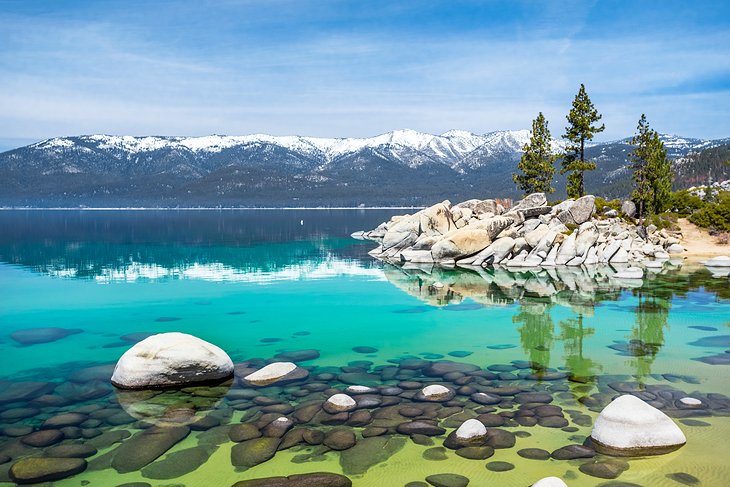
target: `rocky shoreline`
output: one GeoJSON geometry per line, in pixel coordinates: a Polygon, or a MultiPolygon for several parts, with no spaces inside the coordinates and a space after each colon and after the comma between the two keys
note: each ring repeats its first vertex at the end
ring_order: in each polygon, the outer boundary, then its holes
{"type": "Polygon", "coordinates": [[[601,215],[596,214],[595,196],[588,195],[576,200],[569,199],[553,206],[549,205],[544,193],[534,193],[508,208],[495,199],[473,199],[453,205],[447,200],[412,214],[395,216],[372,230],[351,234],[354,238],[375,240],[380,245],[369,254],[384,261],[449,266],[485,267],[489,266],[522,267],[549,267],[609,264],[621,267],[651,261],[665,261],[672,255],[682,254],[685,250],[680,244],[681,235],[650,225],[646,227],[632,223],[636,208],[629,200],[623,203],[621,212],[609,208],[601,215]]]}

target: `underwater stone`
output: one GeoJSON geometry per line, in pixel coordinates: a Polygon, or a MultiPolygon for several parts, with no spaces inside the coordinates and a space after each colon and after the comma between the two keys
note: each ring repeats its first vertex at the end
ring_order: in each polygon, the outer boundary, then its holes
{"type": "Polygon", "coordinates": [[[275,454],[282,439],[276,438],[263,437],[245,441],[234,445],[231,451],[231,463],[237,467],[252,467],[267,461],[272,458],[275,454]]]}
{"type": "Polygon", "coordinates": [[[473,446],[471,447],[466,447],[460,448],[456,450],[456,454],[461,457],[468,459],[477,460],[484,460],[489,458],[494,455],[494,449],[489,446],[473,446]]]}
{"type": "Polygon", "coordinates": [[[144,477],[153,479],[162,480],[173,479],[192,472],[204,464],[209,459],[211,455],[218,447],[207,445],[189,448],[168,454],[165,458],[154,462],[143,468],[141,472],[144,477]]]}
{"type": "Polygon", "coordinates": [[[626,462],[614,460],[602,461],[585,463],[579,467],[580,471],[588,475],[595,477],[607,479],[614,479],[620,476],[623,472],[629,468],[629,464],[626,462]]]}
{"type": "Polygon", "coordinates": [[[496,472],[503,472],[512,470],[516,467],[511,463],[502,461],[494,461],[486,464],[486,468],[491,471],[496,472]]]}
{"type": "Polygon", "coordinates": [[[531,487],[568,487],[566,483],[560,479],[556,477],[548,477],[541,479],[534,483],[531,487]]]}
{"type": "Polygon", "coordinates": [[[232,377],[234,368],[230,357],[220,348],[191,335],[175,332],[154,335],[139,342],[122,355],[114,370],[111,381],[117,387],[131,389],[142,389],[154,387],[169,387],[223,380],[232,377]]]}
{"type": "Polygon", "coordinates": [[[84,471],[87,466],[87,462],[79,458],[63,458],[41,457],[35,457],[31,458],[25,458],[18,461],[10,468],[9,474],[11,479],[19,484],[29,484],[59,480],[66,478],[84,471]]]}
{"type": "Polygon", "coordinates": [[[444,474],[437,474],[426,477],[426,481],[431,485],[435,487],[466,487],[469,483],[469,479],[461,475],[449,473],[444,474]]]}
{"type": "Polygon", "coordinates": [[[686,437],[679,428],[667,415],[634,396],[630,395],[623,395],[616,399],[603,409],[596,420],[591,434],[591,438],[597,451],[610,455],[629,456],[653,455],[664,454],[675,450],[686,444],[686,437]]]}
{"type": "Polygon", "coordinates": [[[551,458],[551,454],[547,451],[539,448],[526,448],[518,451],[517,453],[520,457],[528,459],[537,460],[547,460],[551,458]]]}
{"type": "Polygon", "coordinates": [[[357,407],[356,401],[351,397],[345,394],[339,393],[328,398],[323,405],[323,409],[328,413],[333,414],[350,411],[357,407]]]}
{"type": "Polygon", "coordinates": [[[414,398],[414,399],[422,401],[439,402],[445,402],[451,400],[456,395],[455,391],[440,384],[434,384],[425,387],[418,392],[414,398]]]}
{"type": "Polygon", "coordinates": [[[48,327],[44,328],[33,328],[18,330],[10,334],[10,337],[21,345],[32,345],[53,342],[71,335],[77,334],[83,331],[80,329],[70,329],[55,327],[48,327]]]}
{"type": "Polygon", "coordinates": [[[166,427],[154,426],[135,435],[122,443],[115,451],[112,467],[120,473],[125,473],[141,469],[158,458],[189,434],[190,429],[184,426],[176,426],[166,427]]]}
{"type": "Polygon", "coordinates": [[[581,445],[575,444],[573,445],[569,445],[560,448],[552,452],[551,457],[557,460],[570,460],[582,458],[592,458],[596,456],[596,451],[588,447],[581,445]]]}
{"type": "Polygon", "coordinates": [[[53,429],[54,430],[42,430],[31,433],[21,438],[21,442],[27,445],[35,447],[46,447],[60,442],[64,438],[64,434],[61,431],[53,429]]]}
{"type": "Polygon", "coordinates": [[[287,477],[273,477],[245,480],[234,483],[232,487],[352,487],[352,482],[346,477],[338,474],[321,472],[298,474],[287,477]]]}
{"type": "Polygon", "coordinates": [[[354,433],[347,429],[338,428],[328,431],[325,435],[323,442],[324,445],[334,450],[339,451],[354,447],[356,443],[356,439],[354,433]]]}
{"type": "Polygon", "coordinates": [[[273,384],[279,384],[279,385],[298,380],[302,380],[308,377],[309,373],[306,369],[301,368],[292,362],[274,362],[256,371],[245,376],[243,380],[246,384],[256,386],[267,386],[273,384]]]}

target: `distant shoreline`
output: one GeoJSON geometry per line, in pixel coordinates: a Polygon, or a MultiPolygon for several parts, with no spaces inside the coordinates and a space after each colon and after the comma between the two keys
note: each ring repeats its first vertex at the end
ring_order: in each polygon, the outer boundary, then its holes
{"type": "Polygon", "coordinates": [[[241,210],[245,211],[258,210],[388,210],[415,209],[419,210],[425,208],[425,206],[374,206],[372,207],[0,207],[0,211],[104,211],[232,211],[241,210]]]}

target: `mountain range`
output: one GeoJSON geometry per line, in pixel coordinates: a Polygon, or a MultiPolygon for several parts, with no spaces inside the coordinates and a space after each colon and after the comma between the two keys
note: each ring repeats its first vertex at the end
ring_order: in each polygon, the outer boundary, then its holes
{"type": "MultiPolygon", "coordinates": [[[[90,135],[52,138],[0,154],[0,206],[95,206],[99,207],[142,206],[166,207],[187,206],[311,206],[421,205],[444,199],[460,200],[474,198],[520,196],[511,179],[524,146],[529,140],[529,130],[499,131],[481,135],[456,130],[434,135],[408,130],[399,130],[368,138],[323,138],[267,135],[183,137],[90,135]]],[[[632,148],[628,139],[591,144],[586,155],[597,162],[598,170],[586,173],[586,191],[609,197],[626,196],[630,191],[630,173],[625,158],[632,148]]],[[[730,144],[730,139],[708,140],[661,135],[669,156],[680,161],[693,182],[703,177],[691,169],[693,154],[730,144]]],[[[557,198],[564,190],[564,177],[556,176],[557,198]]],[[[556,139],[551,143],[556,153],[564,148],[564,141],[556,139]]]]}

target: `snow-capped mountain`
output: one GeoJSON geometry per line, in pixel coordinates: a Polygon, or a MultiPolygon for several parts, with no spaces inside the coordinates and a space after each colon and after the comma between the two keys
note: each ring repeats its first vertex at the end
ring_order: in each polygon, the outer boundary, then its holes
{"type": "MultiPolygon", "coordinates": [[[[528,130],[498,131],[480,135],[456,129],[437,135],[409,130],[399,130],[367,138],[325,138],[258,134],[239,136],[214,135],[198,137],[88,135],[54,138],[0,154],[0,205],[158,205],[287,205],[420,204],[444,197],[483,197],[488,194],[510,196],[517,194],[510,177],[531,134],[528,130]]],[[[601,170],[587,174],[587,188],[609,186],[619,191],[627,177],[626,156],[631,149],[629,138],[613,142],[594,144],[588,148],[588,156],[597,161],[601,170]]],[[[671,158],[727,143],[730,139],[703,140],[662,135],[671,158]]],[[[562,139],[552,141],[553,150],[559,153],[566,146],[562,139]]]]}

